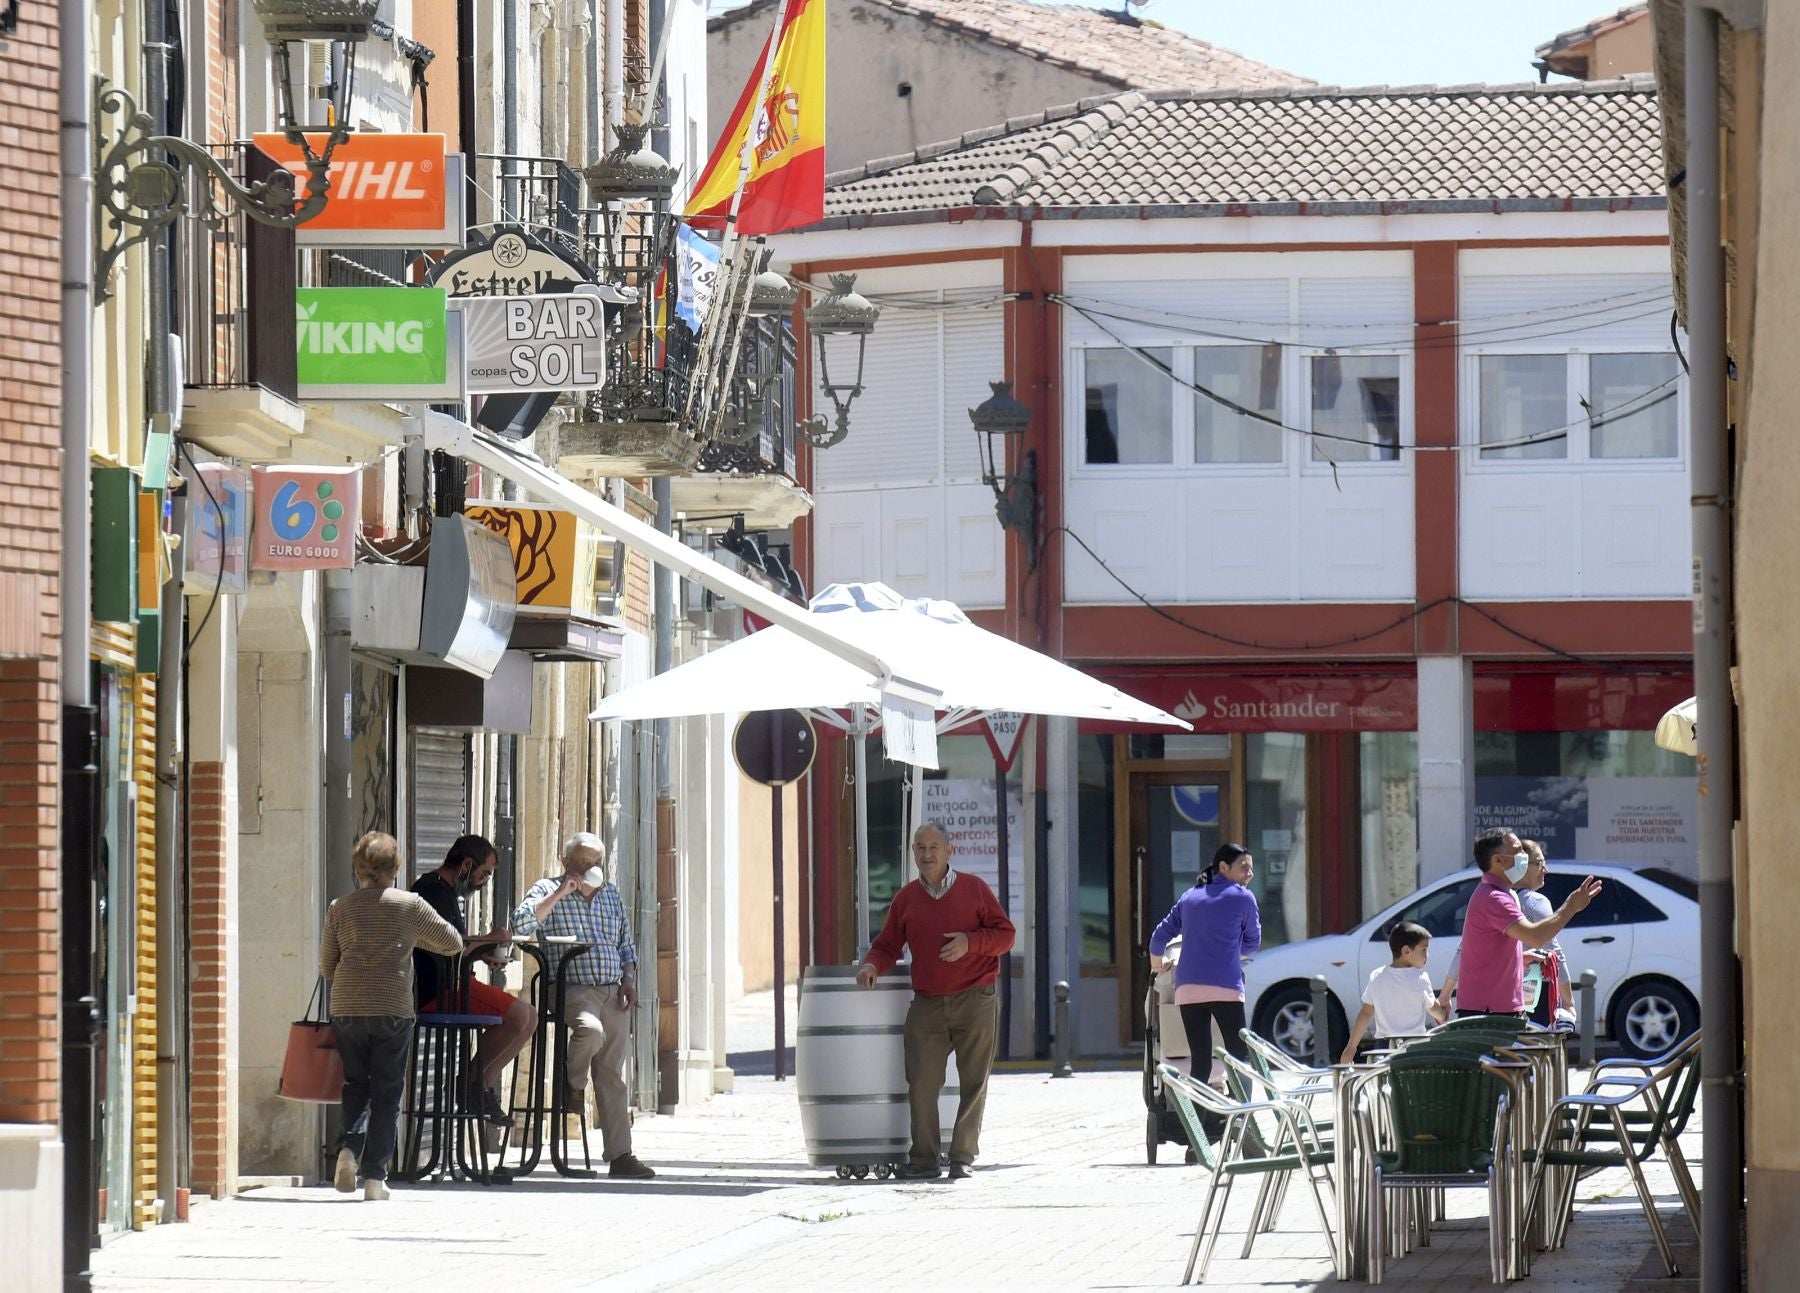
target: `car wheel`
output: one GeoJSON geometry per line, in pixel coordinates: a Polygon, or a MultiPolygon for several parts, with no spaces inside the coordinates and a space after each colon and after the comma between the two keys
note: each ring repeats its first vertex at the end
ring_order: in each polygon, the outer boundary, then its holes
{"type": "MultiPolygon", "coordinates": [[[[1296,1060],[1309,1064],[1314,1062],[1314,1021],[1310,986],[1303,984],[1289,984],[1266,995],[1257,1012],[1256,1031],[1296,1060]]],[[[1329,1002],[1328,1058],[1340,1053],[1348,1035],[1348,1026],[1335,1002],[1329,1002]]]]}
{"type": "Polygon", "coordinates": [[[1641,1058],[1664,1054],[1698,1029],[1699,1023],[1697,1007],[1691,995],[1679,985],[1669,980],[1651,978],[1629,983],[1616,997],[1609,1022],[1609,1033],[1628,1055],[1641,1058]]]}

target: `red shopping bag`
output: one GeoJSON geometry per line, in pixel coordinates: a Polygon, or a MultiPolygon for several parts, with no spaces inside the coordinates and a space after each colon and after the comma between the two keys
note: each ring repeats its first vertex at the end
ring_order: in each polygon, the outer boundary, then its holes
{"type": "Polygon", "coordinates": [[[291,1100],[316,1103],[337,1103],[341,1100],[345,1080],[342,1059],[338,1049],[334,1030],[321,1008],[316,1018],[313,1011],[322,1006],[323,979],[319,981],[303,1019],[292,1023],[278,1084],[278,1095],[291,1100]]]}

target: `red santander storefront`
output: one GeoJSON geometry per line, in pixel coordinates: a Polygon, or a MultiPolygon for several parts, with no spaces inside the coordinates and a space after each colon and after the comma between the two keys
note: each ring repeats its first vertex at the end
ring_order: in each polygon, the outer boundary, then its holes
{"type": "MultiPolygon", "coordinates": [[[[1418,678],[1411,662],[1351,669],[1137,664],[1090,667],[1095,676],[1193,723],[1194,732],[1144,733],[1083,726],[1079,744],[1082,974],[1119,979],[1121,1041],[1127,1041],[1144,985],[1142,949],[1153,926],[1221,841],[1240,841],[1257,856],[1256,887],[1267,945],[1348,929],[1419,887],[1418,678]]],[[[1476,828],[1501,823],[1543,840],[1552,859],[1655,862],[1693,874],[1693,761],[1655,748],[1652,729],[1664,711],[1693,693],[1687,661],[1593,667],[1489,662],[1474,665],[1473,781],[1476,828]]],[[[1423,875],[1441,874],[1464,860],[1434,859],[1423,875]]]]}

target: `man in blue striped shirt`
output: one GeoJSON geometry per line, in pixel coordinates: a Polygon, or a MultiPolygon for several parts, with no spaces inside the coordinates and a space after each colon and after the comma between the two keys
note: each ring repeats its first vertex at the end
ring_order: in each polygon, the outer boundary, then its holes
{"type": "MultiPolygon", "coordinates": [[[[636,954],[631,925],[618,889],[605,872],[605,848],[599,837],[585,831],[569,838],[562,848],[563,875],[543,878],[530,888],[512,915],[512,931],[520,937],[569,938],[590,947],[579,954],[567,973],[566,1023],[571,1027],[567,1074],[569,1107],[580,1108],[590,1073],[593,1079],[604,1155],[611,1176],[643,1179],[656,1174],[632,1154],[628,1094],[624,1073],[632,1008],[636,1002],[636,954]]],[[[548,948],[552,974],[570,951],[548,948]]]]}

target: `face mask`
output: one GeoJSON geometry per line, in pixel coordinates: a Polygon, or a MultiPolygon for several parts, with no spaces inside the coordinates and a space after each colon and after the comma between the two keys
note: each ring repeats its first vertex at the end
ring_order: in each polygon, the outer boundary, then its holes
{"type": "Polygon", "coordinates": [[[1509,882],[1516,886],[1525,876],[1529,868],[1531,859],[1528,853],[1522,851],[1513,854],[1513,865],[1505,871],[1505,875],[1509,882]]]}

